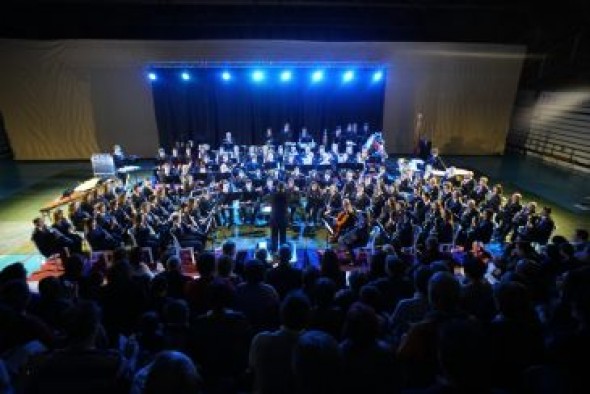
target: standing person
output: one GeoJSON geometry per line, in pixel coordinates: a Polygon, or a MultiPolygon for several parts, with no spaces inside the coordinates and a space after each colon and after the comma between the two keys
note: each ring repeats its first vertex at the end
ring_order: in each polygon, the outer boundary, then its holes
{"type": "Polygon", "coordinates": [[[288,201],[284,183],[280,182],[276,190],[271,197],[271,215],[270,219],[271,235],[271,249],[273,252],[277,251],[279,243],[286,243],[286,233],[288,221],[288,201]]]}

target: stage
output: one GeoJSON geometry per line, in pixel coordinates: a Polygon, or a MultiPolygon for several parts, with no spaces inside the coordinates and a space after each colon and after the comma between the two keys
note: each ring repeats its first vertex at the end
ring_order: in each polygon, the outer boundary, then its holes
{"type": "MultiPolygon", "coordinates": [[[[91,162],[20,162],[4,160],[0,162],[0,269],[7,264],[17,261],[23,261],[29,272],[36,271],[43,260],[30,240],[33,218],[40,215],[39,208],[60,196],[62,192],[92,177],[91,162]]],[[[556,233],[570,238],[575,228],[590,228],[590,211],[579,208],[590,202],[590,185],[587,175],[551,166],[535,158],[506,155],[502,156],[478,156],[444,157],[446,165],[472,169],[479,175],[489,176],[491,184],[499,182],[505,186],[505,195],[517,190],[522,192],[526,201],[535,200],[542,206],[551,206],[557,227],[556,233]]],[[[230,228],[219,228],[207,249],[217,249],[226,240],[233,240],[239,249],[252,249],[260,242],[266,241],[270,234],[267,227],[234,226],[230,228]]],[[[288,231],[288,238],[298,250],[314,250],[326,248],[326,229],[320,228],[311,233],[304,233],[303,227],[296,226],[288,231]]],[[[149,176],[153,163],[149,160],[139,162],[142,168],[138,178],[149,176]]],[[[394,155],[390,160],[398,159],[394,155]]]]}

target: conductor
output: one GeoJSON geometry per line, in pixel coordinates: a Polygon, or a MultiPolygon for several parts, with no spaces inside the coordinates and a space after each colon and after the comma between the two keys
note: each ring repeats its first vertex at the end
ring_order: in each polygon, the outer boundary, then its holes
{"type": "Polygon", "coordinates": [[[271,250],[275,253],[278,249],[278,245],[286,243],[286,233],[288,222],[288,201],[285,184],[280,182],[276,190],[271,197],[271,214],[270,218],[271,236],[271,250]]]}

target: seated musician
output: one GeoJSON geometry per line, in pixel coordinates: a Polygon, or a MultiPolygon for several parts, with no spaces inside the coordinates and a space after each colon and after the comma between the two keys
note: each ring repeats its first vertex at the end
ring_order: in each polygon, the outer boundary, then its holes
{"type": "Polygon", "coordinates": [[[299,143],[302,144],[307,144],[312,142],[313,140],[313,139],[308,133],[306,128],[304,126],[301,131],[301,134],[299,139],[299,143]]]}
{"type": "Polygon", "coordinates": [[[225,150],[232,151],[235,144],[232,134],[231,133],[231,132],[226,132],[225,135],[225,137],[222,142],[222,146],[225,150]]]}
{"type": "Polygon", "coordinates": [[[341,208],[342,204],[342,196],[338,191],[336,185],[332,184],[328,189],[325,198],[325,203],[326,209],[324,213],[324,216],[329,218],[334,216],[339,209],[341,208]]]}
{"type": "Polygon", "coordinates": [[[333,227],[334,233],[331,238],[331,242],[338,242],[341,236],[346,234],[350,230],[354,228],[357,219],[356,212],[349,199],[345,198],[342,201],[341,210],[335,218],[333,227]]]}
{"type": "Polygon", "coordinates": [[[287,142],[292,142],[293,140],[291,128],[289,123],[286,123],[284,126],[279,139],[279,144],[283,144],[287,142]]]}
{"type": "Polygon", "coordinates": [[[299,187],[295,183],[294,177],[290,177],[287,182],[286,189],[287,194],[288,198],[289,218],[289,222],[292,226],[294,222],[294,216],[297,210],[301,205],[301,200],[300,191],[299,187]]]}
{"type": "Polygon", "coordinates": [[[369,197],[365,191],[364,185],[360,184],[356,187],[356,191],[352,198],[354,205],[355,209],[360,211],[364,211],[370,207],[371,202],[369,197]]]}
{"type": "Polygon", "coordinates": [[[242,223],[254,225],[260,206],[260,193],[253,188],[253,183],[251,179],[246,179],[245,183],[241,191],[242,192],[240,200],[240,214],[242,223]]]}
{"type": "Polygon", "coordinates": [[[245,168],[247,172],[252,173],[256,171],[256,170],[260,168],[260,164],[258,162],[257,156],[255,155],[251,155],[248,163],[246,163],[245,168]]]}
{"type": "Polygon", "coordinates": [[[160,147],[156,156],[156,164],[157,166],[161,166],[163,164],[167,161],[167,156],[164,148],[160,147]]]}
{"type": "Polygon", "coordinates": [[[370,228],[368,214],[364,212],[359,214],[357,218],[351,228],[345,232],[341,234],[338,240],[338,244],[343,247],[345,247],[352,252],[353,249],[358,247],[365,246],[369,239],[370,228]]]}
{"type": "Polygon", "coordinates": [[[59,231],[55,228],[51,228],[46,225],[44,219],[39,217],[33,220],[34,229],[32,234],[31,239],[37,247],[40,253],[45,257],[49,257],[57,253],[62,253],[65,247],[69,248],[73,246],[73,242],[59,231]]]}
{"type": "Polygon", "coordinates": [[[226,180],[221,181],[221,191],[219,197],[220,211],[218,216],[219,222],[223,224],[228,227],[235,225],[233,207],[234,196],[233,196],[230,183],[226,180]]]}
{"type": "Polygon", "coordinates": [[[322,175],[319,180],[319,182],[322,188],[325,188],[331,186],[333,183],[332,171],[329,169],[322,174],[322,175]]]}
{"type": "Polygon", "coordinates": [[[318,164],[321,165],[328,165],[332,164],[332,155],[328,152],[326,152],[326,150],[325,145],[321,145],[319,148],[318,155],[318,164]]]}
{"type": "Polygon", "coordinates": [[[344,198],[348,198],[352,197],[356,189],[356,183],[354,179],[354,175],[352,171],[351,172],[350,170],[346,172],[344,183],[342,190],[342,195],[344,198]]]}
{"type": "Polygon", "coordinates": [[[199,234],[184,223],[183,224],[181,216],[178,212],[172,215],[170,233],[180,245],[182,247],[192,247],[195,251],[199,251],[199,252],[203,250],[204,242],[203,236],[199,234]]]}
{"type": "Polygon", "coordinates": [[[324,199],[323,194],[319,187],[318,183],[312,179],[309,189],[307,193],[307,201],[305,211],[307,220],[309,224],[313,226],[317,224],[320,216],[324,207],[324,199]]]}
{"type": "Polygon", "coordinates": [[[438,148],[432,148],[429,158],[427,159],[425,164],[431,166],[433,170],[445,171],[447,167],[446,166],[440,157],[439,154],[438,148]]]}
{"type": "Polygon", "coordinates": [[[342,130],[340,126],[338,126],[335,131],[334,135],[331,141],[332,146],[333,148],[332,147],[333,151],[335,146],[339,149],[337,150],[344,148],[345,138],[342,134],[342,130]]]}
{"type": "Polygon", "coordinates": [[[96,219],[92,218],[88,223],[87,222],[85,235],[87,240],[91,247],[95,251],[115,250],[121,244],[114,237],[103,228],[98,225],[96,219]]]}
{"type": "Polygon", "coordinates": [[[136,216],[134,225],[130,231],[133,235],[135,239],[137,246],[142,247],[148,247],[152,250],[152,254],[157,257],[157,253],[160,245],[160,240],[157,233],[154,230],[148,223],[146,215],[140,214],[136,216]]]}
{"type": "Polygon", "coordinates": [[[305,149],[304,153],[301,160],[302,164],[307,166],[312,165],[313,165],[314,159],[314,155],[309,146],[306,146],[305,149]]]}
{"type": "Polygon", "coordinates": [[[113,150],[112,155],[114,162],[115,168],[120,168],[126,165],[126,156],[121,146],[117,144],[113,146],[113,150]]]}

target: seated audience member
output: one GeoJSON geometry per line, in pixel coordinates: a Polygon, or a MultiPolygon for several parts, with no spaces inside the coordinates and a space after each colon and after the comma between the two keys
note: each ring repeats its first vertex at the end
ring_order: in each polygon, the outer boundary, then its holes
{"type": "Polygon", "coordinates": [[[40,281],[38,286],[40,299],[33,305],[32,312],[50,326],[52,329],[61,331],[63,328],[63,313],[72,306],[72,300],[67,296],[65,288],[59,278],[55,277],[45,277],[40,281]]]}
{"type": "Polygon", "coordinates": [[[148,311],[139,318],[135,335],[138,347],[136,357],[130,361],[134,362],[133,369],[138,369],[153,361],[154,357],[161,351],[164,350],[164,340],[162,327],[162,323],[158,314],[153,311],[148,311]]]}
{"type": "Polygon", "coordinates": [[[339,339],[341,335],[343,320],[343,314],[340,308],[336,307],[334,303],[334,299],[336,291],[336,287],[333,281],[327,278],[321,278],[316,281],[313,299],[313,306],[311,310],[309,328],[311,329],[323,331],[331,335],[334,339],[339,339]]]}
{"type": "Polygon", "coordinates": [[[210,307],[210,302],[208,292],[209,285],[214,280],[215,266],[215,255],[211,253],[201,253],[197,259],[197,269],[199,273],[199,277],[189,281],[186,287],[186,296],[192,315],[197,316],[208,311],[210,307]]]}
{"type": "Polygon", "coordinates": [[[320,276],[321,275],[319,269],[314,266],[310,265],[303,270],[302,277],[302,285],[301,289],[303,293],[311,300],[309,301],[313,300],[315,292],[316,283],[320,276]]]}
{"type": "Polygon", "coordinates": [[[279,305],[279,296],[273,287],[263,282],[265,270],[265,264],[258,260],[250,260],[245,263],[244,268],[244,278],[245,282],[238,285],[236,289],[235,300],[235,309],[244,313],[252,327],[254,333],[266,330],[272,330],[278,328],[279,318],[278,319],[279,305]]]}
{"type": "Polygon", "coordinates": [[[393,312],[400,300],[412,296],[412,286],[405,276],[406,264],[394,255],[388,255],[386,259],[385,268],[387,276],[386,278],[382,278],[371,283],[373,285],[378,288],[382,295],[384,301],[383,310],[387,313],[393,312]]]}
{"type": "Polygon", "coordinates": [[[233,270],[234,260],[229,256],[223,255],[218,258],[216,263],[217,267],[217,278],[222,280],[226,282],[234,290],[241,281],[240,277],[234,274],[233,270]]]}
{"type": "Polygon", "coordinates": [[[397,351],[399,360],[403,369],[404,385],[410,387],[427,387],[434,383],[435,377],[439,371],[437,357],[438,350],[437,345],[437,337],[442,324],[452,319],[466,319],[467,315],[458,309],[461,291],[460,285],[453,275],[447,272],[437,272],[430,279],[428,288],[429,300],[431,310],[423,320],[411,327],[407,335],[402,341],[397,351]]]}
{"type": "Polygon", "coordinates": [[[311,330],[304,333],[300,336],[293,350],[293,370],[297,393],[306,394],[314,394],[337,393],[341,392],[342,376],[341,377],[342,361],[338,344],[334,338],[324,332],[311,330]]]}
{"type": "Polygon", "coordinates": [[[137,247],[133,247],[129,253],[129,261],[131,268],[131,274],[134,279],[145,282],[149,282],[154,276],[152,272],[145,261],[142,261],[141,249],[137,247]]]}
{"type": "Polygon", "coordinates": [[[80,302],[67,311],[65,319],[66,323],[67,345],[64,349],[54,351],[33,360],[27,368],[27,379],[25,392],[30,393],[112,393],[128,393],[130,373],[126,359],[116,351],[110,350],[99,350],[96,346],[96,341],[100,328],[100,314],[97,306],[90,302],[80,302]]]}
{"type": "Polygon", "coordinates": [[[194,341],[194,347],[191,352],[194,356],[197,364],[201,366],[208,392],[215,393],[235,392],[239,377],[246,371],[248,363],[248,352],[251,339],[251,331],[245,316],[241,313],[229,309],[232,296],[232,291],[224,281],[216,279],[210,285],[210,300],[211,310],[205,314],[198,317],[193,321],[191,337],[194,341]]]}
{"type": "Polygon", "coordinates": [[[279,261],[277,266],[267,272],[266,282],[275,288],[281,299],[284,299],[287,294],[292,291],[300,288],[302,283],[302,271],[292,266],[290,262],[292,255],[292,251],[290,245],[284,244],[279,249],[279,261]]]}
{"type": "Polygon", "coordinates": [[[203,382],[201,377],[192,361],[187,356],[182,353],[174,351],[165,351],[158,354],[152,363],[137,372],[134,379],[131,394],[157,394],[164,393],[187,394],[198,394],[202,393],[203,382]]]}
{"type": "Polygon", "coordinates": [[[188,305],[185,300],[175,299],[166,304],[163,309],[162,318],[163,326],[162,330],[163,340],[163,349],[180,351],[190,355],[189,351],[191,343],[189,325],[190,315],[188,305]]]}
{"type": "Polygon", "coordinates": [[[309,299],[300,293],[294,292],[283,300],[280,313],[282,326],[279,330],[272,332],[261,332],[253,338],[250,348],[249,361],[250,368],[254,375],[254,392],[263,394],[270,393],[281,393],[286,394],[295,392],[295,378],[293,374],[292,364],[293,350],[301,334],[308,324],[310,309],[309,299]]]}
{"type": "Polygon", "coordinates": [[[170,256],[165,263],[165,270],[157,275],[155,276],[165,278],[167,283],[167,294],[169,297],[178,299],[184,297],[185,292],[185,288],[191,279],[182,273],[182,267],[180,259],[176,256],[170,256]]]}
{"type": "Polygon", "coordinates": [[[412,325],[424,319],[429,310],[428,293],[428,284],[433,272],[428,266],[420,266],[414,273],[414,286],[415,292],[413,297],[400,300],[390,319],[390,331],[391,337],[394,343],[398,343],[401,338],[408,330],[412,325]]]}
{"type": "Polygon", "coordinates": [[[468,252],[464,259],[463,265],[465,276],[461,290],[461,301],[460,303],[462,310],[478,318],[482,323],[486,323],[490,322],[496,312],[493,297],[493,290],[491,285],[484,277],[487,267],[485,262],[468,252]]]}
{"type": "Polygon", "coordinates": [[[118,336],[123,335],[127,336],[131,334],[136,326],[139,318],[143,313],[147,305],[147,295],[142,286],[132,279],[129,265],[127,262],[121,261],[111,267],[107,272],[107,284],[100,289],[99,301],[102,308],[103,316],[103,323],[109,336],[110,343],[114,345],[118,342],[118,336]]]}
{"type": "Polygon", "coordinates": [[[368,276],[363,272],[358,271],[354,271],[350,273],[348,280],[349,287],[341,290],[336,293],[335,298],[335,305],[339,307],[343,311],[347,311],[351,305],[355,302],[359,300],[360,296],[360,292],[361,288],[368,283],[368,276]]]}
{"type": "Polygon", "coordinates": [[[343,365],[342,375],[344,379],[342,383],[342,393],[375,393],[396,392],[396,386],[398,382],[393,351],[383,342],[378,340],[379,322],[377,316],[372,308],[360,303],[355,303],[350,308],[346,316],[343,333],[344,341],[339,345],[342,353],[343,365]]]}
{"type": "Polygon", "coordinates": [[[494,386],[514,390],[521,390],[518,386],[522,380],[522,375],[526,368],[539,362],[543,353],[543,337],[540,323],[533,307],[527,288],[518,282],[499,283],[494,294],[499,313],[494,319],[490,327],[490,358],[497,371],[494,375],[494,386]]]}
{"type": "Polygon", "coordinates": [[[327,249],[324,253],[321,259],[320,264],[320,270],[321,276],[331,279],[337,287],[339,289],[345,287],[345,274],[340,268],[340,263],[337,255],[335,251],[331,249],[327,249]]]}

